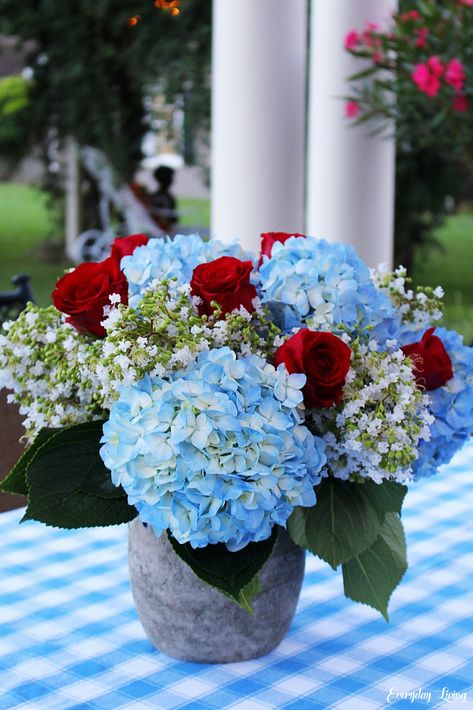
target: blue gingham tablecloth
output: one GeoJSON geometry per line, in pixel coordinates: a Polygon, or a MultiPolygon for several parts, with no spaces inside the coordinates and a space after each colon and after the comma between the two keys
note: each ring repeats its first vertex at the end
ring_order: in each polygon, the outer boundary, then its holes
{"type": "Polygon", "coordinates": [[[310,556],[307,561],[307,572],[296,618],[287,637],[277,650],[262,659],[219,667],[175,661],[154,650],[146,638],[135,613],[127,576],[127,527],[68,532],[47,528],[33,522],[17,526],[21,511],[0,514],[0,708],[37,708],[41,710],[68,708],[137,708],[207,710],[228,708],[246,710],[335,708],[353,710],[389,707],[473,707],[473,443],[468,445],[437,477],[414,484],[407,498],[404,517],[408,540],[410,570],[392,598],[390,626],[372,609],[349,602],[343,596],[341,576],[310,556]]]}

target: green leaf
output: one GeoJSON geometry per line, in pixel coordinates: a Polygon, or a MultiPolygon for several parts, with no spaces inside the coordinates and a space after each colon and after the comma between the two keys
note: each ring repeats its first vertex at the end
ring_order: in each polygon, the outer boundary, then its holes
{"type": "Polygon", "coordinates": [[[393,591],[399,584],[407,569],[406,545],[403,527],[399,517],[396,513],[387,513],[378,538],[370,548],[343,565],[343,574],[345,595],[353,600],[366,604],[380,611],[388,622],[388,603],[393,591]]]}
{"type": "Polygon", "coordinates": [[[256,596],[260,593],[261,589],[261,585],[259,579],[256,574],[253,579],[242,589],[240,593],[238,602],[241,607],[245,609],[252,615],[253,611],[252,603],[256,596]]]}
{"type": "Polygon", "coordinates": [[[408,490],[407,486],[397,483],[389,481],[385,481],[381,484],[377,484],[371,480],[367,480],[364,484],[364,491],[375,506],[377,510],[386,513],[392,512],[400,514],[404,500],[408,490]]]}
{"type": "Polygon", "coordinates": [[[348,77],[348,82],[354,82],[371,76],[379,70],[379,68],[376,64],[376,66],[371,66],[365,69],[353,74],[348,77]]]}
{"type": "Polygon", "coordinates": [[[294,543],[299,546],[306,549],[310,549],[310,545],[306,533],[306,527],[307,517],[310,509],[301,507],[296,507],[287,521],[287,530],[294,543]]]}
{"type": "Polygon", "coordinates": [[[49,525],[64,528],[77,528],[115,525],[131,521],[137,514],[136,509],[128,504],[126,493],[122,488],[113,485],[110,472],[104,465],[99,454],[103,422],[95,421],[66,428],[57,433],[39,448],[27,467],[28,497],[28,506],[23,520],[33,519],[49,525]]]}
{"type": "Polygon", "coordinates": [[[221,592],[252,614],[252,602],[261,589],[257,575],[270,556],[277,538],[278,530],[276,526],[270,538],[261,542],[248,544],[245,548],[236,552],[230,552],[224,544],[215,544],[195,549],[189,544],[179,544],[168,531],[168,537],[175,552],[193,571],[200,579],[221,592]]]}
{"type": "Polygon", "coordinates": [[[378,117],[379,113],[377,109],[373,109],[373,110],[363,112],[352,124],[354,126],[358,126],[363,124],[366,123],[374,118],[378,117]]]}
{"type": "Polygon", "coordinates": [[[346,482],[331,478],[327,478],[316,488],[317,500],[316,506],[308,510],[305,531],[310,550],[334,568],[370,547],[377,538],[384,519],[384,513],[380,513],[365,492],[363,484],[346,482]]]}
{"type": "Polygon", "coordinates": [[[62,429],[49,429],[45,428],[40,431],[32,444],[22,455],[9,474],[0,484],[0,491],[24,496],[28,496],[28,489],[26,476],[27,468],[40,448],[49,440],[58,433],[62,429]]]}

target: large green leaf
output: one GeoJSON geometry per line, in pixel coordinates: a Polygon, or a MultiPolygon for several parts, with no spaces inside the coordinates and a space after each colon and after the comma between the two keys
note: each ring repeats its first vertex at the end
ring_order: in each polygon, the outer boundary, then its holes
{"type": "Polygon", "coordinates": [[[28,489],[26,475],[29,464],[42,446],[58,433],[62,429],[49,429],[45,428],[40,431],[32,444],[22,455],[18,461],[14,466],[8,475],[0,484],[0,491],[24,496],[28,496],[28,489]]]}
{"type": "Polygon", "coordinates": [[[252,613],[252,601],[260,590],[257,575],[270,556],[277,538],[277,528],[275,527],[270,538],[261,542],[248,544],[245,548],[236,552],[230,552],[224,544],[209,545],[203,548],[193,549],[190,544],[180,544],[168,532],[168,537],[175,551],[200,579],[221,592],[248,611],[252,613]]]}
{"type": "Polygon", "coordinates": [[[310,549],[310,545],[306,533],[306,529],[307,517],[310,510],[309,508],[296,507],[293,511],[287,522],[287,530],[293,541],[297,545],[305,549],[310,549]]]}
{"type": "Polygon", "coordinates": [[[65,528],[77,528],[114,525],[128,522],[138,515],[136,509],[128,504],[126,495],[122,487],[115,487],[111,480],[110,472],[104,465],[99,454],[103,422],[95,421],[63,429],[39,448],[27,466],[28,506],[23,520],[34,519],[49,525],[65,528]]]}
{"type": "Polygon", "coordinates": [[[394,482],[388,481],[378,484],[371,480],[367,480],[363,485],[365,494],[367,495],[378,510],[384,513],[392,512],[400,514],[404,500],[408,490],[407,486],[394,482]]]}
{"type": "Polygon", "coordinates": [[[351,483],[328,477],[317,489],[317,504],[308,510],[305,529],[306,536],[310,550],[334,568],[350,559],[371,546],[378,536],[384,517],[384,512],[378,510],[370,498],[365,492],[363,484],[351,483]]]}
{"type": "Polygon", "coordinates": [[[387,513],[378,538],[370,548],[343,565],[343,574],[345,595],[354,600],[368,605],[380,611],[388,622],[388,603],[393,591],[399,584],[407,569],[406,545],[403,527],[399,516],[395,513],[387,513]]]}

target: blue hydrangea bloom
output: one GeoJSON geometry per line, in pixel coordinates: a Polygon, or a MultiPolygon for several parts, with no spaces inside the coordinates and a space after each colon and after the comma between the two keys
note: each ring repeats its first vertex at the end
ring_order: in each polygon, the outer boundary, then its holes
{"type": "MultiPolygon", "coordinates": [[[[419,457],[414,464],[413,469],[417,478],[436,474],[439,465],[447,463],[469,438],[473,432],[473,348],[464,345],[462,336],[455,332],[438,327],[435,333],[442,341],[452,361],[454,377],[442,387],[428,392],[431,402],[429,409],[436,419],[431,428],[431,441],[422,442],[419,451],[419,457]]],[[[406,330],[401,344],[405,345],[420,339],[423,333],[414,335],[406,330]]]]}
{"type": "Polygon", "coordinates": [[[180,284],[189,283],[194,269],[197,265],[212,261],[222,256],[231,256],[241,259],[252,259],[241,248],[238,244],[225,244],[216,240],[204,241],[198,234],[150,239],[148,244],[137,248],[132,255],[123,257],[121,265],[129,284],[130,304],[136,303],[136,296],[141,297],[145,288],[155,280],[162,281],[163,279],[176,278],[180,284]]]}
{"type": "Polygon", "coordinates": [[[276,370],[263,359],[253,355],[239,360],[229,348],[225,347],[200,354],[197,360],[184,371],[172,375],[168,381],[146,377],[136,386],[122,388],[120,399],[112,407],[109,420],[105,425],[101,455],[106,466],[111,470],[113,483],[124,486],[131,504],[137,507],[142,520],[150,524],[158,535],[168,528],[180,543],[189,543],[195,548],[222,542],[233,552],[252,542],[268,538],[275,524],[284,526],[295,506],[312,506],[316,503],[314,487],[320,480],[319,473],[325,462],[323,441],[303,426],[302,391],[306,377],[300,374],[288,375],[283,365],[276,370]]]}
{"type": "Polygon", "coordinates": [[[393,335],[388,332],[392,324],[393,308],[388,296],[375,286],[367,266],[357,255],[355,249],[351,245],[330,243],[310,237],[291,237],[283,244],[277,243],[273,246],[271,258],[265,257],[260,272],[262,300],[269,303],[280,326],[288,333],[296,325],[308,325],[319,329],[332,330],[341,323],[350,328],[387,325],[375,333],[375,337],[384,339],[393,335]]]}

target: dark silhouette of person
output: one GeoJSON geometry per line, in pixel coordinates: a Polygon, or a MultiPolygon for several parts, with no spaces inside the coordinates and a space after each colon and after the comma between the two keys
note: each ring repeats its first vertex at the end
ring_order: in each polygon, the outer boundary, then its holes
{"type": "Polygon", "coordinates": [[[170,191],[174,178],[175,171],[171,168],[167,166],[160,166],[154,172],[154,176],[159,185],[157,192],[152,195],[150,200],[151,206],[151,215],[159,227],[165,232],[172,231],[178,221],[178,217],[176,208],[177,204],[175,198],[170,191]]]}

